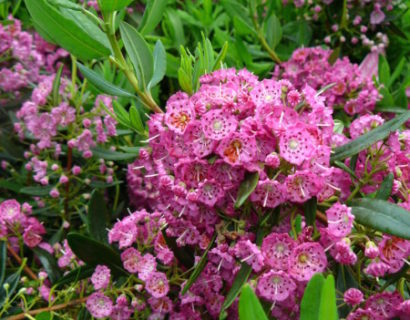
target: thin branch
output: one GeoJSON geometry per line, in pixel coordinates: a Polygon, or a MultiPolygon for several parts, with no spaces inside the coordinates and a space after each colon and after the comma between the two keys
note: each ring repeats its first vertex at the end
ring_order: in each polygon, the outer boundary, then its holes
{"type": "MultiPolygon", "coordinates": [[[[7,245],[7,249],[9,253],[16,261],[20,266],[22,263],[22,261],[20,257],[8,243],[7,245]]],[[[26,274],[32,279],[34,280],[38,280],[38,278],[34,272],[26,265],[25,265],[23,269],[26,274]]]]}

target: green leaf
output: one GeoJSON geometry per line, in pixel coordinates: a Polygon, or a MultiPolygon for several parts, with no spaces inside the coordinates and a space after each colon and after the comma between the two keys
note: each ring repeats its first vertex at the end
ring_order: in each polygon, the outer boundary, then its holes
{"type": "Polygon", "coordinates": [[[270,47],[274,49],[280,42],[282,38],[282,28],[279,20],[276,16],[276,15],[272,13],[267,20],[265,26],[266,39],[270,47]]]}
{"type": "Polygon", "coordinates": [[[137,109],[134,105],[132,105],[129,111],[129,118],[131,125],[133,129],[140,133],[144,133],[145,130],[144,125],[142,122],[140,115],[137,109]]]}
{"type": "Polygon", "coordinates": [[[301,311],[300,316],[300,320],[319,320],[319,312],[322,289],[323,285],[324,287],[325,279],[321,273],[316,273],[310,280],[307,285],[300,305],[301,311]]]}
{"type": "Polygon", "coordinates": [[[380,54],[379,57],[379,63],[378,68],[379,72],[379,82],[387,86],[390,80],[390,68],[388,63],[384,55],[380,54]]]}
{"type": "Polygon", "coordinates": [[[20,189],[20,193],[26,194],[32,196],[45,196],[49,194],[52,188],[51,186],[41,187],[43,186],[32,186],[28,187],[25,187],[20,189]]]}
{"type": "MultiPolygon", "coordinates": [[[[336,288],[337,298],[342,300],[343,298],[344,292],[350,288],[358,288],[358,284],[349,268],[347,268],[343,265],[339,264],[337,267],[336,288]]],[[[347,305],[342,306],[338,307],[339,317],[344,318],[347,316],[351,309],[352,308],[347,305]]]]}
{"type": "Polygon", "coordinates": [[[328,62],[332,65],[333,65],[339,57],[340,56],[341,48],[339,45],[338,47],[334,49],[330,56],[329,55],[328,62]]]}
{"type": "Polygon", "coordinates": [[[410,111],[409,111],[397,116],[393,119],[374,129],[353,140],[346,144],[336,148],[332,156],[331,157],[331,161],[342,160],[349,157],[353,156],[361,151],[366,149],[378,141],[385,139],[392,132],[400,128],[410,117],[410,111]]]}
{"type": "Polygon", "coordinates": [[[10,190],[16,193],[19,193],[22,187],[21,185],[11,181],[4,180],[0,180],[0,189],[5,189],[10,190]]]}
{"type": "Polygon", "coordinates": [[[118,121],[125,126],[131,128],[131,124],[129,119],[129,115],[125,108],[115,100],[113,102],[113,109],[118,121]]]}
{"type": "Polygon", "coordinates": [[[304,205],[304,214],[306,221],[306,222],[309,226],[313,226],[315,224],[316,216],[317,202],[317,198],[315,197],[313,197],[307,201],[304,205]]]}
{"type": "Polygon", "coordinates": [[[212,71],[214,71],[220,68],[221,68],[223,60],[224,60],[226,55],[228,51],[228,42],[226,41],[225,40],[224,44],[216,58],[213,66],[212,71]]]}
{"type": "Polygon", "coordinates": [[[338,167],[348,173],[349,173],[349,175],[357,180],[359,180],[359,179],[353,170],[344,163],[340,161],[334,161],[334,165],[338,167]]]}
{"type": "Polygon", "coordinates": [[[352,212],[355,217],[355,221],[361,224],[382,232],[410,240],[410,212],[407,210],[397,205],[384,200],[376,199],[363,198],[361,199],[354,199],[348,204],[352,207],[352,212]]]}
{"type": "Polygon", "coordinates": [[[126,7],[132,2],[135,0],[98,0],[99,7],[102,11],[109,12],[120,10],[126,7]]]}
{"type": "Polygon", "coordinates": [[[1,241],[0,242],[0,286],[2,285],[5,275],[6,270],[7,256],[7,241],[3,240],[1,241]]]}
{"type": "Polygon", "coordinates": [[[39,259],[46,271],[49,279],[50,279],[51,283],[55,283],[61,276],[60,270],[54,257],[48,252],[38,247],[32,249],[35,254],[35,256],[39,259]]]}
{"type": "Polygon", "coordinates": [[[395,176],[391,173],[389,173],[385,178],[381,184],[379,189],[376,194],[376,198],[379,199],[384,200],[388,200],[391,194],[393,185],[394,177],[395,176]]]}
{"type": "Polygon", "coordinates": [[[393,73],[390,78],[387,84],[388,87],[392,87],[391,86],[399,76],[400,76],[403,69],[404,65],[406,61],[406,60],[403,56],[401,59],[394,70],[393,73]]]}
{"type": "Polygon", "coordinates": [[[20,280],[20,276],[22,268],[21,267],[18,271],[12,274],[8,277],[6,279],[3,284],[8,284],[9,286],[7,293],[3,286],[0,287],[0,309],[1,311],[2,307],[8,298],[10,298],[16,290],[20,280]]]}
{"type": "Polygon", "coordinates": [[[161,20],[164,12],[166,8],[167,0],[148,0],[141,23],[139,27],[139,31],[143,36],[152,32],[161,20]]]}
{"type": "Polygon", "coordinates": [[[192,268],[194,265],[195,260],[194,257],[194,253],[192,249],[186,246],[184,247],[179,247],[176,243],[176,242],[175,238],[168,237],[165,230],[162,230],[162,234],[167,245],[173,252],[178,261],[184,266],[188,269],[192,268]]]}
{"type": "Polygon", "coordinates": [[[338,316],[336,302],[335,283],[333,275],[329,275],[326,279],[322,287],[321,298],[320,302],[319,315],[319,320],[337,320],[338,316]]]}
{"type": "Polygon", "coordinates": [[[64,285],[79,281],[90,277],[93,273],[95,268],[94,266],[86,265],[85,266],[81,266],[69,272],[61,278],[55,283],[55,288],[59,288],[64,285]]]}
{"type": "Polygon", "coordinates": [[[117,161],[124,160],[135,159],[135,154],[130,153],[126,153],[108,150],[97,147],[92,149],[93,155],[94,157],[101,158],[107,160],[117,161]]]}
{"type": "Polygon", "coordinates": [[[217,234],[218,233],[215,233],[212,238],[201,258],[193,271],[190,276],[181,293],[183,295],[185,294],[196,280],[201,273],[204,268],[205,268],[207,260],[207,255],[209,251],[212,247],[215,241],[217,234]]]}
{"type": "Polygon", "coordinates": [[[242,288],[239,303],[239,320],[254,320],[256,319],[261,320],[268,320],[264,310],[259,300],[251,287],[247,284],[242,288]]]}
{"type": "Polygon", "coordinates": [[[247,173],[239,188],[237,198],[235,204],[235,208],[238,208],[242,206],[252,192],[253,192],[257,185],[259,180],[259,174],[258,172],[255,172],[251,173],[247,173]]]}
{"type": "Polygon", "coordinates": [[[165,48],[160,40],[159,39],[156,43],[153,54],[154,62],[154,69],[152,78],[149,82],[147,88],[149,89],[153,87],[159,83],[163,78],[165,74],[166,70],[167,61],[165,48]]]}
{"type": "Polygon", "coordinates": [[[138,31],[132,26],[125,22],[120,22],[120,28],[121,36],[127,53],[134,67],[139,83],[140,88],[145,88],[147,83],[152,79],[154,65],[153,56],[151,51],[148,45],[144,39],[138,31]]]}
{"type": "Polygon", "coordinates": [[[120,275],[124,275],[128,274],[123,269],[121,260],[120,255],[109,246],[105,244],[90,238],[78,233],[72,232],[67,235],[68,244],[77,257],[89,265],[94,267],[100,264],[109,267],[113,274],[120,275]]]}
{"type": "Polygon", "coordinates": [[[101,192],[94,190],[92,193],[91,198],[89,204],[87,216],[87,223],[88,229],[90,234],[93,238],[102,242],[107,242],[107,222],[109,218],[109,212],[104,198],[101,192]]]}
{"type": "Polygon", "coordinates": [[[121,88],[116,86],[110,82],[106,80],[100,75],[96,72],[86,67],[82,64],[77,62],[78,67],[84,77],[93,85],[99,90],[104,93],[114,96],[122,97],[135,98],[135,95],[121,88]]]}
{"type": "Polygon", "coordinates": [[[110,54],[109,44],[104,33],[96,26],[81,12],[68,9],[64,9],[63,13],[47,3],[45,0],[25,0],[26,6],[33,20],[35,27],[39,27],[39,31],[43,34],[46,33],[48,38],[79,58],[85,60],[107,56],[110,54]],[[86,30],[84,28],[85,22],[89,23],[86,30]]]}
{"type": "Polygon", "coordinates": [[[53,319],[53,316],[51,312],[45,311],[43,312],[42,312],[36,315],[35,319],[38,320],[49,320],[53,319]]]}
{"type": "Polygon", "coordinates": [[[58,106],[59,102],[59,96],[60,98],[59,92],[61,77],[64,65],[62,63],[55,76],[53,81],[52,94],[53,105],[56,106],[58,106]]]}

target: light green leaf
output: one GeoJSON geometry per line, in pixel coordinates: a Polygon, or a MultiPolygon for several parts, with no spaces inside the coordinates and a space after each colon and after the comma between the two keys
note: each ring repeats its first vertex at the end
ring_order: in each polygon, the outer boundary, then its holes
{"type": "Polygon", "coordinates": [[[380,54],[379,57],[378,74],[379,72],[379,82],[387,86],[388,86],[390,79],[390,68],[388,63],[384,55],[380,54]]]}
{"type": "Polygon", "coordinates": [[[319,312],[319,320],[338,320],[338,315],[336,302],[335,283],[333,275],[329,275],[326,279],[322,287],[319,312]]]}
{"type": "Polygon", "coordinates": [[[143,36],[152,32],[161,20],[164,12],[166,8],[167,0],[148,0],[141,23],[138,29],[143,36]]]}
{"type": "Polygon", "coordinates": [[[239,303],[239,320],[254,320],[256,319],[261,320],[268,320],[268,319],[259,300],[251,287],[247,284],[242,288],[239,303]]]}
{"type": "Polygon", "coordinates": [[[33,20],[35,26],[38,26],[42,34],[46,34],[53,42],[58,44],[74,55],[81,59],[85,60],[107,56],[110,54],[108,42],[104,33],[100,30],[81,12],[68,9],[61,11],[50,5],[44,0],[25,0],[26,6],[33,20]]]}
{"type": "Polygon", "coordinates": [[[133,65],[136,72],[139,83],[140,88],[142,89],[146,88],[146,84],[152,79],[154,65],[153,56],[151,51],[148,45],[144,39],[138,31],[132,26],[125,22],[120,22],[120,28],[121,36],[123,40],[126,51],[133,65]]]}
{"type": "Polygon", "coordinates": [[[276,15],[272,13],[272,14],[267,20],[265,25],[265,29],[266,39],[270,47],[274,49],[280,42],[282,38],[282,28],[279,20],[276,16],[276,15]]]}
{"type": "Polygon", "coordinates": [[[235,204],[235,208],[240,208],[243,204],[254,190],[256,187],[259,180],[259,173],[257,172],[252,172],[254,173],[249,173],[246,175],[239,188],[237,198],[235,204]]]}
{"type": "Polygon", "coordinates": [[[52,94],[53,105],[56,106],[58,106],[60,97],[59,92],[61,77],[64,65],[62,64],[59,68],[55,76],[53,81],[52,94]]]}
{"type": "Polygon", "coordinates": [[[139,113],[137,109],[134,105],[132,105],[129,111],[129,117],[131,125],[133,129],[140,133],[144,133],[145,130],[144,125],[141,120],[140,114],[139,113]]]}
{"type": "Polygon", "coordinates": [[[410,111],[409,111],[397,116],[393,119],[374,129],[353,140],[346,144],[336,148],[332,156],[331,157],[331,161],[342,160],[349,157],[353,156],[361,151],[366,149],[372,145],[376,142],[385,139],[392,132],[400,128],[410,117],[410,111]]]}
{"type": "Polygon", "coordinates": [[[379,231],[406,239],[410,240],[410,212],[407,210],[397,205],[384,200],[376,199],[363,198],[361,199],[354,199],[348,204],[352,207],[352,212],[355,217],[355,221],[361,224],[379,231]]]}
{"type": "Polygon", "coordinates": [[[129,153],[125,153],[114,151],[104,149],[97,147],[92,149],[93,155],[94,157],[101,158],[107,160],[111,160],[115,161],[124,160],[134,159],[136,155],[129,153]]]}
{"type": "Polygon", "coordinates": [[[122,97],[135,98],[133,94],[121,88],[116,86],[110,82],[106,80],[100,75],[96,72],[86,67],[82,63],[77,63],[79,69],[84,77],[99,90],[104,93],[114,96],[122,97]]]}
{"type": "Polygon", "coordinates": [[[153,54],[154,62],[153,78],[149,81],[147,88],[149,89],[153,87],[159,83],[163,78],[165,74],[166,70],[167,61],[165,48],[160,40],[159,39],[156,43],[153,54]]]}
{"type": "Polygon", "coordinates": [[[392,87],[391,86],[394,82],[400,75],[403,69],[404,65],[406,61],[406,60],[403,56],[401,59],[394,70],[393,73],[390,78],[387,84],[388,87],[392,87]]]}
{"type": "Polygon", "coordinates": [[[98,3],[101,10],[106,12],[110,12],[120,10],[126,7],[132,2],[135,0],[98,0],[98,3]]]}
{"type": "Polygon", "coordinates": [[[301,309],[300,320],[319,320],[319,311],[321,298],[322,288],[325,282],[325,279],[322,274],[318,273],[313,276],[308,283],[304,292],[300,307],[301,309]]]}

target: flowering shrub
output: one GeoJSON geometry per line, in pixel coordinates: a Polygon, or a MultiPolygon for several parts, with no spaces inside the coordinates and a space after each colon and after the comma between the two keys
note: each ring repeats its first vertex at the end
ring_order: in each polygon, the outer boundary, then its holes
{"type": "MultiPolygon", "coordinates": [[[[400,46],[402,53],[388,53],[391,19],[405,4],[386,1],[364,2],[358,7],[354,1],[295,1],[291,3],[234,0],[191,2],[146,1],[146,6],[134,6],[131,0],[66,1],[26,0],[22,6],[0,3],[0,17],[9,17],[0,24],[1,51],[0,92],[9,119],[1,115],[0,150],[0,319],[177,319],[295,319],[318,320],[408,319],[410,304],[408,285],[410,246],[410,218],[409,177],[410,147],[407,46],[391,36],[392,48],[400,46]],[[349,41],[358,48],[350,51],[341,38],[357,32],[369,23],[369,36],[379,37],[384,46],[372,43],[370,56],[365,41],[349,41]]],[[[405,37],[407,23],[399,19],[405,37]]]]}

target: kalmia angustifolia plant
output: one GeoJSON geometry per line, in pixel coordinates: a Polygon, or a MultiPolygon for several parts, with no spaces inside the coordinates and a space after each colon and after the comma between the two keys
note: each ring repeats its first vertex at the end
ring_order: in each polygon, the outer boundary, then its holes
{"type": "Polygon", "coordinates": [[[410,309],[409,289],[410,223],[409,175],[410,143],[408,90],[409,84],[407,3],[394,1],[261,1],[257,0],[185,1],[148,0],[138,5],[131,0],[109,1],[27,0],[14,4],[0,2],[0,92],[0,163],[0,319],[177,319],[284,319],[320,320],[409,319],[410,309]]]}

